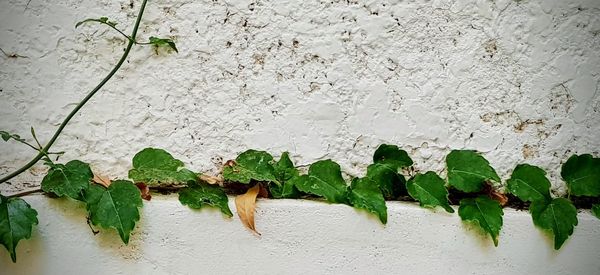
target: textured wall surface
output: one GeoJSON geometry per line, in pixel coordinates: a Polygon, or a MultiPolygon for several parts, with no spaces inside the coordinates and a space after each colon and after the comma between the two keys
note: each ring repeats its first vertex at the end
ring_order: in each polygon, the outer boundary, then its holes
{"type": "MultiPolygon", "coordinates": [[[[578,214],[579,222],[574,233],[559,251],[553,251],[551,239],[533,226],[528,212],[506,209],[498,247],[494,247],[490,238],[483,235],[477,229],[463,224],[457,216],[421,208],[416,204],[400,202],[388,202],[389,222],[385,227],[373,216],[347,206],[300,200],[259,200],[257,206],[256,227],[262,235],[258,237],[243,227],[238,218],[224,219],[220,212],[210,209],[195,211],[182,206],[175,198],[160,196],[144,204],[142,219],[133,234],[128,247],[120,243],[117,231],[103,231],[95,237],[86,224],[85,210],[81,204],[65,200],[53,200],[37,195],[24,198],[40,211],[40,223],[31,240],[19,242],[17,265],[11,262],[6,250],[0,248],[0,275],[62,274],[407,274],[565,274],[600,274],[600,221],[588,212],[578,214]]],[[[235,210],[232,198],[229,206],[235,210]]]]}
{"type": "MultiPolygon", "coordinates": [[[[472,148],[481,151],[505,180],[517,163],[526,162],[548,169],[556,194],[565,193],[558,172],[561,162],[574,153],[600,153],[600,98],[598,91],[600,75],[600,0],[394,1],[283,1],[239,0],[235,1],[151,0],[144,18],[140,36],[143,40],[152,35],[173,37],[179,48],[179,54],[168,55],[148,47],[136,47],[117,76],[77,115],[53,149],[67,151],[64,160],[77,158],[92,164],[95,171],[113,177],[125,177],[134,153],[147,146],[166,148],[194,170],[217,172],[220,163],[251,147],[276,153],[288,150],[299,165],[330,157],[338,162],[349,175],[362,175],[376,146],[382,142],[400,145],[414,157],[417,168],[443,172],[445,155],[452,149],[472,148]]],[[[116,33],[102,26],[73,27],[76,22],[87,17],[107,16],[119,22],[119,27],[129,29],[141,2],[130,0],[1,0],[0,5],[0,47],[8,54],[18,54],[27,58],[0,56],[0,128],[25,135],[33,125],[43,141],[47,141],[63,118],[86,93],[107,73],[124,48],[125,40],[116,33]]],[[[35,153],[13,143],[0,145],[0,173],[7,172],[28,161],[35,153]]],[[[0,188],[8,193],[37,184],[44,168],[38,167],[0,188]]]]}

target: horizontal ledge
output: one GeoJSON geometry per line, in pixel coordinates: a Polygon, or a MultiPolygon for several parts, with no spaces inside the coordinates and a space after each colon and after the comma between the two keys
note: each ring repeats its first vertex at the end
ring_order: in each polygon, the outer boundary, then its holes
{"type": "MultiPolygon", "coordinates": [[[[384,273],[432,273],[442,271],[449,274],[482,273],[573,274],[596,274],[600,269],[600,222],[587,211],[578,213],[579,223],[574,233],[559,251],[554,251],[551,237],[534,227],[528,212],[506,208],[498,247],[494,247],[491,239],[476,228],[460,221],[459,215],[419,207],[416,203],[402,202],[388,202],[388,225],[382,225],[376,217],[365,212],[343,205],[307,200],[284,200],[258,199],[255,225],[262,236],[256,236],[244,228],[237,217],[226,218],[216,209],[193,210],[181,205],[175,195],[153,197],[152,201],[144,202],[141,220],[132,235],[128,246],[123,245],[114,230],[101,230],[100,234],[94,236],[86,223],[86,215],[83,204],[65,199],[50,199],[39,194],[23,197],[38,211],[40,224],[35,228],[32,239],[20,241],[17,251],[18,262],[13,264],[5,250],[0,250],[0,264],[6,274],[123,274],[204,273],[384,273]]],[[[230,208],[235,212],[234,202],[230,197],[230,208]]]]}

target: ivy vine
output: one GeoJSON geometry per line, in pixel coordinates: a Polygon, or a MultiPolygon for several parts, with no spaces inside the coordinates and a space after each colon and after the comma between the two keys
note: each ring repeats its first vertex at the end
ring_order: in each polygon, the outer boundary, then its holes
{"type": "MultiPolygon", "coordinates": [[[[372,213],[383,223],[387,223],[386,200],[416,200],[422,207],[443,209],[449,213],[455,213],[448,196],[458,197],[458,216],[464,221],[474,224],[490,237],[496,247],[503,224],[503,209],[511,200],[528,205],[534,225],[554,235],[554,249],[560,249],[578,224],[577,211],[572,199],[580,196],[594,202],[591,208],[594,215],[600,218],[600,159],[589,154],[573,155],[562,165],[561,176],[568,186],[569,196],[556,198],[550,195],[550,183],[543,169],[529,164],[517,164],[506,184],[506,189],[501,188],[501,179],[489,162],[478,152],[471,150],[452,150],[446,157],[446,180],[433,171],[412,173],[414,163],[407,152],[394,145],[381,144],[376,150],[364,176],[346,180],[339,165],[331,159],[321,160],[311,164],[306,172],[302,172],[294,164],[287,152],[283,152],[278,160],[266,151],[246,150],[235,159],[226,162],[220,175],[213,176],[191,171],[179,160],[163,149],[147,148],[134,155],[127,180],[109,180],[93,174],[89,164],[79,160],[72,160],[63,164],[51,159],[51,155],[60,155],[64,152],[51,152],[50,148],[72,118],[118,70],[134,45],[152,45],[177,51],[175,43],[167,38],[150,37],[149,42],[138,42],[136,35],[146,4],[143,0],[131,36],[116,28],[117,24],[106,17],[84,20],[76,24],[97,23],[113,28],[127,39],[128,44],[120,60],[104,79],[85,97],[65,119],[48,143],[42,146],[31,127],[34,145],[20,136],[6,131],[0,131],[1,138],[5,141],[15,140],[37,151],[36,157],[18,170],[0,179],[0,183],[6,182],[42,160],[50,168],[41,183],[41,191],[54,197],[66,197],[86,205],[90,226],[116,230],[125,245],[140,218],[139,208],[143,206],[143,199],[150,200],[149,190],[178,193],[180,203],[194,209],[217,207],[225,217],[233,217],[227,194],[237,195],[236,204],[241,220],[256,233],[253,217],[255,198],[294,199],[305,198],[320,199],[329,203],[344,204],[372,213]]],[[[19,241],[30,238],[34,225],[38,224],[37,211],[19,196],[0,196],[0,242],[8,250],[12,260],[16,262],[16,248],[19,241]]]]}

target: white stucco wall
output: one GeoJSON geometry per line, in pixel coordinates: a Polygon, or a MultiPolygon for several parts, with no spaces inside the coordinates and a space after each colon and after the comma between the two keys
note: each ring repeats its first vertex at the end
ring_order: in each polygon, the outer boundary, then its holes
{"type": "MultiPolygon", "coordinates": [[[[225,219],[218,211],[209,209],[196,211],[181,206],[175,197],[161,196],[144,203],[142,219],[131,237],[129,246],[122,245],[116,231],[103,231],[95,237],[85,223],[85,208],[72,201],[49,199],[38,195],[25,197],[40,213],[40,223],[31,240],[19,243],[17,264],[13,264],[5,249],[0,249],[0,275],[59,274],[458,274],[565,274],[600,274],[600,221],[586,211],[578,214],[579,225],[560,251],[553,251],[551,239],[534,227],[528,212],[506,209],[498,248],[475,228],[463,224],[457,216],[441,212],[436,213],[412,203],[388,202],[389,222],[385,227],[373,216],[344,205],[336,205],[304,200],[259,200],[257,207],[256,227],[263,234],[259,237],[249,232],[237,219],[225,219]]],[[[235,211],[232,199],[229,206],[235,211]]]]}
{"type": "MultiPolygon", "coordinates": [[[[218,164],[251,147],[277,153],[288,150],[299,165],[325,158],[335,159],[350,176],[363,174],[376,146],[381,143],[398,144],[412,155],[419,169],[443,171],[443,159],[450,149],[470,148],[482,151],[505,180],[516,164],[526,161],[548,170],[558,195],[565,190],[558,174],[560,163],[573,153],[600,153],[600,101],[597,90],[600,77],[600,0],[450,1],[247,1],[151,0],[144,17],[140,38],[156,35],[174,38],[181,53],[157,55],[150,47],[136,47],[121,71],[72,121],[53,149],[68,151],[63,160],[78,159],[91,163],[96,171],[112,177],[125,177],[133,155],[143,147],[164,147],[197,171],[218,172],[218,164]]],[[[48,140],[65,115],[111,69],[126,42],[115,33],[99,25],[74,29],[75,22],[88,17],[109,16],[129,31],[140,1],[40,0],[4,0],[0,2],[0,47],[7,53],[17,53],[28,58],[0,58],[0,128],[26,136],[33,125],[43,142],[48,140]]],[[[0,145],[0,172],[5,173],[28,161],[35,153],[13,143],[0,145]]],[[[22,187],[15,183],[39,181],[41,167],[13,181],[14,185],[1,187],[6,193],[22,187]]]]}

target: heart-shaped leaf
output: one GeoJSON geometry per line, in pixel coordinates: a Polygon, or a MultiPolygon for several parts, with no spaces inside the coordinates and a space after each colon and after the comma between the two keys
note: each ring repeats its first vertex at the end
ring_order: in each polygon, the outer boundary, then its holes
{"type": "Polygon", "coordinates": [[[550,201],[542,200],[533,202],[530,207],[530,211],[535,225],[543,229],[550,231],[554,234],[554,247],[557,251],[573,232],[574,228],[578,223],[577,216],[577,211],[572,202],[564,198],[556,198],[550,201]]]}
{"type": "Polygon", "coordinates": [[[496,172],[489,164],[487,160],[476,152],[471,150],[452,150],[446,158],[447,169],[448,173],[448,184],[463,192],[477,192],[482,190],[486,181],[492,180],[490,181],[500,182],[500,179],[496,172]]]}
{"type": "Polygon", "coordinates": [[[44,192],[52,193],[60,197],[67,196],[74,199],[82,200],[82,194],[83,190],[87,189],[94,176],[88,164],[77,160],[72,160],[65,164],[55,164],[51,166],[47,174],[43,179],[41,183],[41,187],[44,192]]]}
{"type": "Polygon", "coordinates": [[[30,239],[33,225],[38,225],[37,211],[31,208],[31,206],[21,198],[8,198],[0,195],[0,243],[8,250],[13,262],[16,262],[16,248],[19,241],[23,239],[30,239]]]}
{"type": "Polygon", "coordinates": [[[304,175],[295,177],[290,180],[300,191],[311,194],[324,197],[331,203],[348,203],[347,192],[347,185],[342,176],[340,166],[331,160],[323,160],[313,163],[309,168],[308,175],[304,175]]]}
{"type": "Polygon", "coordinates": [[[424,207],[432,207],[440,206],[450,213],[454,213],[454,209],[449,205],[448,198],[448,192],[445,186],[445,181],[434,172],[429,171],[424,174],[418,174],[416,175],[406,183],[406,187],[410,196],[421,203],[419,204],[424,207]]]}
{"type": "Polygon", "coordinates": [[[94,225],[98,225],[106,229],[113,228],[117,230],[123,242],[128,244],[131,231],[135,228],[135,223],[140,219],[138,208],[142,206],[142,201],[140,191],[132,182],[124,180],[115,180],[107,189],[100,185],[94,184],[89,186],[85,193],[85,197],[90,220],[94,225]]]}
{"type": "Polygon", "coordinates": [[[466,198],[461,200],[458,213],[462,220],[465,221],[471,222],[477,225],[491,236],[495,246],[498,246],[498,238],[503,222],[502,215],[503,217],[503,212],[502,208],[498,202],[485,196],[480,196],[475,198],[466,198]]]}
{"type": "Polygon", "coordinates": [[[398,148],[397,146],[393,145],[381,144],[376,150],[373,157],[373,162],[376,163],[387,164],[397,170],[398,169],[411,166],[413,163],[412,159],[408,156],[407,152],[398,148]]]}
{"type": "Polygon", "coordinates": [[[200,209],[206,206],[215,207],[219,208],[222,213],[230,217],[233,215],[228,205],[228,198],[224,191],[216,185],[212,185],[201,183],[190,182],[187,187],[180,190],[179,193],[179,200],[182,204],[194,209],[200,209]]]}
{"type": "Polygon", "coordinates": [[[574,155],[569,158],[566,163],[563,164],[561,172],[561,176],[566,182],[572,195],[581,196],[600,196],[600,158],[595,158],[588,154],[581,155],[574,155]]]}
{"type": "Polygon", "coordinates": [[[223,176],[225,180],[247,184],[252,180],[261,181],[273,182],[280,185],[280,183],[275,176],[275,170],[272,164],[273,160],[273,157],[265,151],[247,150],[238,156],[233,164],[229,166],[225,166],[223,169],[223,176]]]}
{"type": "Polygon", "coordinates": [[[381,191],[375,182],[369,178],[365,177],[366,178],[353,178],[348,196],[350,204],[355,208],[364,209],[378,216],[383,225],[387,223],[387,207],[381,191]]]}
{"type": "Polygon", "coordinates": [[[183,162],[175,158],[169,153],[162,149],[150,148],[146,148],[134,155],[133,162],[133,168],[129,172],[129,178],[137,183],[142,182],[150,186],[176,184],[184,184],[191,181],[198,181],[198,176],[193,172],[184,168],[183,162]]]}
{"type": "Polygon", "coordinates": [[[507,186],[509,191],[520,199],[524,201],[550,200],[551,198],[549,190],[551,185],[549,180],[546,177],[546,172],[539,167],[526,164],[521,164],[516,166],[510,178],[507,182],[507,186]]]}

